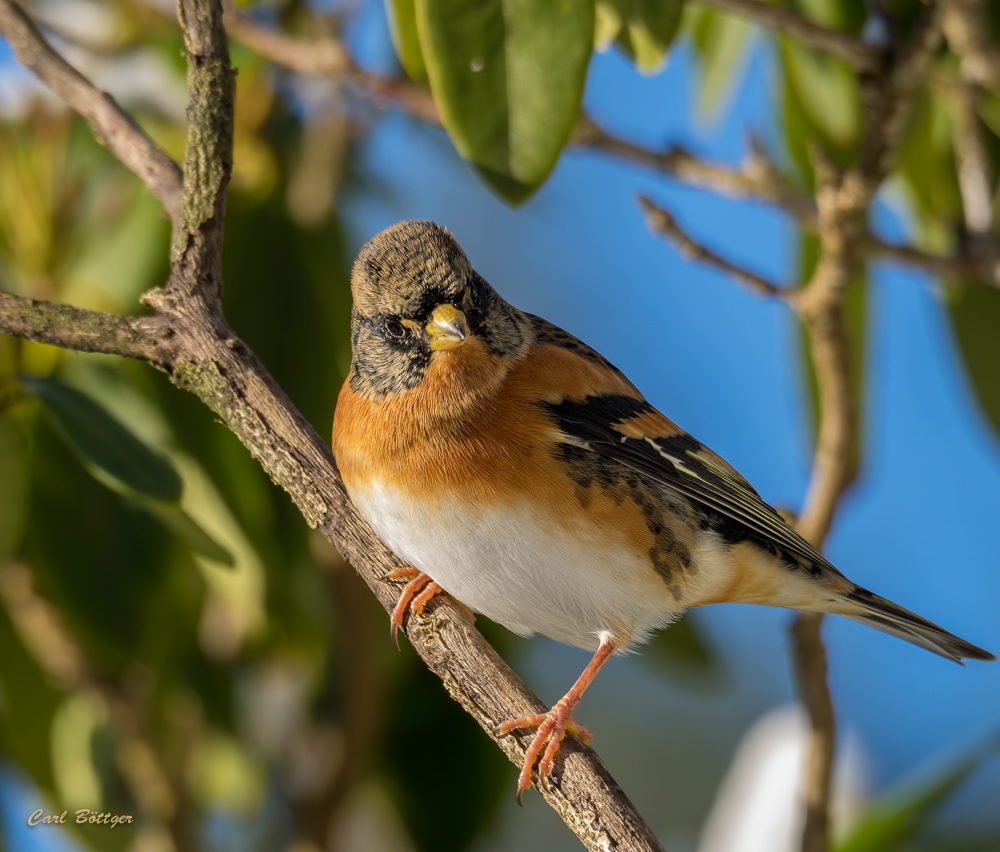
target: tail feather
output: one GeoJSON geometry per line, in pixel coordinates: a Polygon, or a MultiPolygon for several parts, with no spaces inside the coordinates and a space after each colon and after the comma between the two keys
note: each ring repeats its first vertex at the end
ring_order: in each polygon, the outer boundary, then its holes
{"type": "Polygon", "coordinates": [[[845,596],[852,606],[838,611],[847,617],[905,640],[961,664],[963,658],[990,661],[996,660],[995,655],[953,634],[924,618],[888,600],[860,587],[856,587],[845,596]]]}

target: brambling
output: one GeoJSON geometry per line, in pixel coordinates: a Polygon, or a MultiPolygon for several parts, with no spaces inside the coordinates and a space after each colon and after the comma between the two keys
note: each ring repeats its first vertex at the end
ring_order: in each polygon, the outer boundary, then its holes
{"type": "Polygon", "coordinates": [[[611,655],[641,643],[692,607],[721,602],[743,602],[844,615],[952,659],[995,660],[992,654],[850,581],[787,524],[734,468],[655,409],[618,369],[592,348],[550,322],[512,307],[475,270],[449,231],[432,222],[409,221],[384,230],[363,247],[353,268],[352,365],[335,410],[333,447],[344,482],[356,508],[388,546],[413,568],[393,575],[411,577],[392,616],[393,637],[409,605],[416,612],[439,590],[521,635],[539,633],[596,653],[577,682],[549,712],[505,721],[497,732],[537,728],[518,780],[518,799],[530,787],[533,766],[544,784],[567,731],[589,744],[593,735],[571,717],[584,692],[611,655]]]}

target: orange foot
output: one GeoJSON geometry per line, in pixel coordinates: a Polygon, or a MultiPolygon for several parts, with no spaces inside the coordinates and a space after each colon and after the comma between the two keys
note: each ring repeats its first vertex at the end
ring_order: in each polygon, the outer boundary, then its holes
{"type": "Polygon", "coordinates": [[[572,714],[586,690],[604,664],[614,652],[619,643],[609,634],[603,634],[597,652],[568,693],[545,714],[533,714],[504,722],[495,729],[495,733],[502,735],[520,728],[537,727],[538,731],[525,755],[524,762],[518,779],[517,800],[520,805],[523,792],[531,787],[531,773],[537,759],[539,783],[545,786],[555,757],[567,732],[572,734],[589,747],[594,737],[589,730],[572,719],[572,714]]]}
{"type": "MultiPolygon", "coordinates": [[[[392,642],[398,651],[398,632],[402,625],[407,609],[411,609],[415,615],[420,615],[429,601],[436,595],[443,592],[443,588],[428,575],[411,567],[392,570],[383,578],[388,580],[406,578],[411,578],[403,589],[399,599],[391,614],[390,625],[392,642]]],[[[467,606],[457,601],[458,605],[471,621],[475,622],[475,615],[467,606]]]]}
{"type": "Polygon", "coordinates": [[[496,733],[503,735],[517,729],[538,727],[537,734],[526,752],[524,762],[518,778],[517,793],[517,800],[520,805],[523,793],[531,787],[531,772],[537,760],[539,784],[546,785],[553,761],[559,750],[566,734],[570,733],[586,745],[590,745],[593,740],[593,733],[571,717],[572,708],[564,697],[546,713],[528,715],[502,723],[496,729],[496,733]]]}

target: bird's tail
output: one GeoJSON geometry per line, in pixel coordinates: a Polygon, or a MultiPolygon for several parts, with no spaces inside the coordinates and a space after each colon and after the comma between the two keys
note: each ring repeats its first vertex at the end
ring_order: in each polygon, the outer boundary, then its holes
{"type": "Polygon", "coordinates": [[[837,610],[842,615],[900,638],[959,663],[964,658],[991,661],[996,659],[995,655],[953,634],[924,618],[861,587],[856,586],[844,596],[848,605],[837,610]]]}

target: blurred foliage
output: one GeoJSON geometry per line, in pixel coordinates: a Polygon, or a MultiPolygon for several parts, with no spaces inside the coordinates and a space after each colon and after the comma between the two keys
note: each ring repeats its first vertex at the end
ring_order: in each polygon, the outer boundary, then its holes
{"type": "Polygon", "coordinates": [[[990,739],[956,758],[951,758],[914,778],[907,779],[871,808],[836,847],[838,852],[895,852],[906,847],[935,813],[967,778],[1000,750],[1000,737],[994,735],[990,739]]]}
{"type": "MultiPolygon", "coordinates": [[[[0,337],[0,751],[36,783],[50,811],[74,805],[137,815],[135,824],[101,836],[102,851],[140,842],[183,850],[282,847],[294,838],[317,845],[365,821],[379,826],[380,849],[469,849],[511,789],[513,769],[409,651],[392,653],[385,616],[352,571],[310,534],[295,508],[233,437],[200,403],[145,366],[0,337]],[[433,763],[420,759],[423,741],[447,736],[433,763]]],[[[701,112],[708,116],[723,109],[761,32],[740,19],[681,0],[488,0],[386,0],[393,38],[405,73],[430,89],[456,147],[497,195],[516,204],[538,189],[550,174],[578,118],[592,49],[619,49],[646,75],[661,69],[679,38],[696,56],[701,112]]],[[[349,363],[349,260],[336,204],[338,193],[364,191],[355,155],[367,138],[371,114],[336,84],[311,81],[307,97],[293,76],[234,45],[239,72],[233,181],[228,203],[225,262],[227,316],[309,420],[324,435],[349,363]]],[[[157,205],[93,138],[87,127],[44,98],[33,98],[0,120],[0,264],[6,289],[85,307],[132,314],[140,294],[166,277],[169,226],[157,205]]],[[[781,36],[773,41],[780,127],[768,144],[791,180],[811,191],[817,150],[836,165],[854,161],[864,120],[861,85],[850,67],[781,36]]],[[[160,84],[125,104],[168,152],[182,158],[185,67],[177,24],[149,4],[120,0],[103,5],[104,34],[81,40],[105,71],[129,73],[122,59],[138,56],[160,84]]],[[[921,92],[906,131],[891,190],[907,204],[921,246],[945,252],[962,243],[964,226],[954,150],[955,115],[946,86],[921,92]]],[[[949,312],[972,385],[995,429],[1000,429],[1000,308],[996,291],[952,282],[949,312]]],[[[944,767],[928,781],[882,802],[843,848],[873,850],[920,839],[920,823],[979,760],[944,767]]],[[[822,24],[858,34],[868,26],[906,34],[924,5],[918,0],[788,0],[783,4],[822,24]],[[885,19],[869,19],[869,7],[885,9],[885,19]]],[[[691,616],[656,638],[642,659],[648,665],[712,675],[725,667],[691,616]]],[[[859,406],[864,398],[866,281],[855,282],[848,302],[859,406]]],[[[1000,96],[989,92],[981,102],[983,132],[995,175],[1000,151],[1000,96]]],[[[304,0],[241,4],[269,19],[293,18],[309,6],[304,0]]],[[[997,848],[998,840],[955,835],[941,849],[997,848]]],[[[799,245],[803,279],[816,265],[816,239],[804,234],[799,245]]],[[[508,634],[485,623],[486,635],[503,652],[508,634]]],[[[94,835],[66,825],[83,848],[93,848],[94,835]]],[[[937,71],[953,74],[955,62],[942,48],[937,71]]]]}

